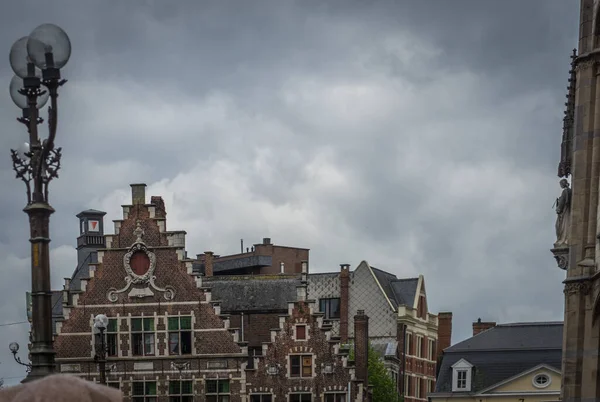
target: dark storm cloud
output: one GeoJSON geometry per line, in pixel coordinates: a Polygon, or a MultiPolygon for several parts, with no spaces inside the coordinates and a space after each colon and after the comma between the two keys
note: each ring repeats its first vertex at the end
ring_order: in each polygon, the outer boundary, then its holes
{"type": "MultiPolygon", "coordinates": [[[[561,274],[548,251],[553,241],[553,198],[558,192],[555,174],[570,51],[577,38],[577,6],[558,0],[484,2],[480,1],[201,1],[54,1],[50,3],[28,0],[7,3],[0,19],[0,47],[7,51],[15,40],[40,23],[50,21],[62,26],[71,36],[74,54],[64,73],[70,81],[62,90],[58,142],[65,147],[61,178],[52,185],[53,285],[76,268],[73,247],[78,229],[74,214],[88,207],[108,210],[107,224],[118,217],[120,203],[127,203],[129,182],[151,183],[149,192],[166,196],[170,228],[187,230],[190,255],[210,248],[219,253],[236,252],[240,236],[253,242],[268,234],[278,243],[312,248],[311,269],[330,272],[342,261],[357,265],[361,259],[401,276],[425,274],[431,309],[455,311],[455,342],[468,336],[474,319],[512,321],[562,318],[561,274]]],[[[0,308],[0,322],[21,321],[29,278],[26,216],[21,212],[24,198],[23,183],[13,179],[8,155],[0,159],[0,257],[2,273],[14,279],[0,288],[7,301],[0,308]]],[[[24,140],[23,128],[13,119],[18,114],[7,94],[0,98],[0,119],[3,123],[0,150],[15,147],[24,140]]],[[[26,344],[25,328],[0,326],[0,350],[14,338],[26,344]]],[[[11,377],[22,373],[8,353],[0,352],[0,376],[11,377]]],[[[7,62],[0,64],[0,77],[7,86],[12,74],[7,62]]]]}

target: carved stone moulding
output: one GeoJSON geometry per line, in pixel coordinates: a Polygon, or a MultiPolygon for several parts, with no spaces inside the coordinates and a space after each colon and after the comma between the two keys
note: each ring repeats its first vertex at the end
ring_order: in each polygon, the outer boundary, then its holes
{"type": "Polygon", "coordinates": [[[565,270],[568,268],[569,248],[567,247],[558,247],[556,248],[550,249],[553,254],[559,268],[565,270]]]}
{"type": "Polygon", "coordinates": [[[581,294],[586,295],[590,293],[591,286],[590,282],[586,280],[587,281],[583,281],[569,282],[565,283],[564,292],[565,295],[581,294]]]}

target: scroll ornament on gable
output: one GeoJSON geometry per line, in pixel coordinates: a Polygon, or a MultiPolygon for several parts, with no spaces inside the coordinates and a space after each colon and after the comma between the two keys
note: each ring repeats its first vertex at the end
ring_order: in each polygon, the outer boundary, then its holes
{"type": "Polygon", "coordinates": [[[143,240],[144,232],[139,219],[133,232],[136,237],[135,241],[123,258],[123,265],[127,275],[124,279],[126,284],[122,289],[110,288],[107,294],[108,300],[114,303],[118,301],[118,295],[125,292],[131,288],[128,294],[128,298],[141,298],[154,296],[152,289],[162,293],[166,300],[172,300],[175,295],[174,287],[168,286],[161,288],[155,284],[156,278],[154,274],[156,266],[156,255],[151,251],[147,247],[143,240]]]}

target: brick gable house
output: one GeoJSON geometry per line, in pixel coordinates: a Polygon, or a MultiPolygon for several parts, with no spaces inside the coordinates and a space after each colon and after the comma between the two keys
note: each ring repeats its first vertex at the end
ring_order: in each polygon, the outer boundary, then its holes
{"type": "Polygon", "coordinates": [[[114,221],[114,234],[104,234],[103,211],[87,210],[80,214],[81,234],[78,240],[78,266],[71,278],[66,279],[62,292],[53,292],[56,360],[58,371],[81,376],[92,381],[99,381],[100,375],[95,356],[101,338],[93,332],[94,316],[104,313],[109,319],[105,336],[107,355],[107,385],[121,389],[125,401],[290,402],[322,401],[329,402],[363,401],[368,399],[366,371],[366,356],[355,363],[347,361],[347,351],[340,350],[340,345],[311,302],[306,299],[306,280],[288,281],[287,288],[294,286],[295,294],[288,293],[281,297],[292,298],[268,332],[270,342],[260,344],[264,355],[249,358],[248,345],[244,338],[244,322],[239,328],[221,308],[225,301],[215,299],[208,278],[193,268],[196,260],[188,259],[185,247],[185,231],[167,231],[165,206],[161,197],[151,197],[150,203],[146,203],[145,185],[136,183],[132,187],[132,204],[123,206],[123,219],[114,221]],[[286,367],[284,383],[275,381],[279,376],[268,376],[267,371],[271,367],[286,367]],[[310,380],[305,377],[309,370],[305,356],[311,355],[310,380]],[[263,390],[272,389],[272,400],[263,390]],[[334,369],[332,374],[325,367],[330,363],[334,369]]]}

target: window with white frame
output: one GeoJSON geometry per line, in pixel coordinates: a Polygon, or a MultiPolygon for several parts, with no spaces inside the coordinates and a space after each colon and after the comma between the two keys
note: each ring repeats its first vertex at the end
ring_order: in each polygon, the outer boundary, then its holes
{"type": "Polygon", "coordinates": [[[312,394],[308,393],[294,393],[289,395],[289,402],[312,402],[312,394]]]}
{"type": "Polygon", "coordinates": [[[191,316],[177,316],[175,317],[168,317],[169,345],[169,355],[183,355],[192,353],[192,324],[191,316]]]}
{"type": "Polygon", "coordinates": [[[134,381],[132,384],[132,402],[157,402],[157,392],[156,381],[134,381]]]}
{"type": "Polygon", "coordinates": [[[206,402],[230,402],[230,385],[229,380],[207,380],[205,392],[206,396],[206,402]]]}
{"type": "Polygon", "coordinates": [[[434,358],[434,350],[435,346],[434,344],[434,340],[430,339],[428,341],[427,355],[427,359],[429,360],[433,360],[434,358]]]}
{"type": "Polygon", "coordinates": [[[193,388],[192,381],[175,381],[169,380],[169,402],[193,402],[193,388]]]}
{"type": "Polygon", "coordinates": [[[301,325],[295,325],[294,329],[295,339],[296,340],[307,340],[307,326],[303,324],[301,325]]]}
{"type": "Polygon", "coordinates": [[[298,377],[303,378],[308,377],[312,377],[312,355],[289,355],[290,369],[290,377],[298,377]]]}
{"type": "Polygon", "coordinates": [[[405,347],[405,351],[406,355],[412,355],[412,334],[410,333],[406,333],[405,347]]]}
{"type": "Polygon", "coordinates": [[[141,318],[131,318],[131,328],[132,350],[132,354],[135,356],[151,356],[155,355],[155,331],[154,318],[149,318],[143,317],[141,318]]]}
{"type": "Polygon", "coordinates": [[[422,357],[423,337],[421,336],[417,336],[416,339],[416,356],[418,357],[422,357]]]}
{"type": "Polygon", "coordinates": [[[106,330],[106,346],[107,356],[118,356],[118,348],[117,319],[109,319],[108,324],[106,330]]]}
{"type": "Polygon", "coordinates": [[[464,359],[460,359],[459,361],[452,365],[453,374],[452,379],[452,392],[469,392],[471,389],[471,379],[472,367],[474,366],[464,359]]]}
{"type": "Polygon", "coordinates": [[[325,393],[324,396],[324,402],[346,402],[346,393],[325,393]]]}
{"type": "Polygon", "coordinates": [[[272,402],[273,400],[272,394],[251,394],[250,397],[250,402],[272,402]]]}

